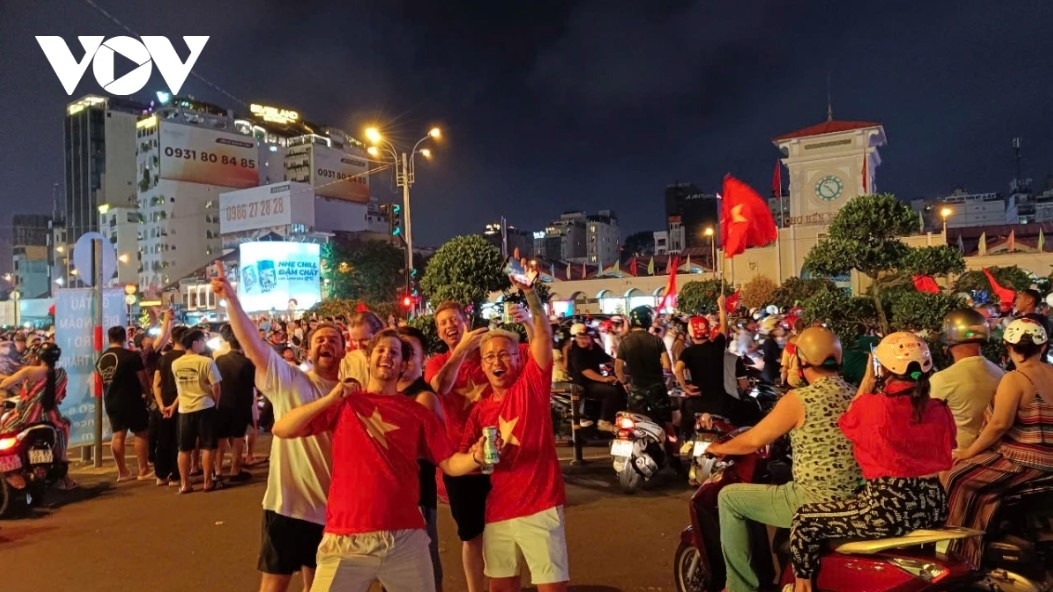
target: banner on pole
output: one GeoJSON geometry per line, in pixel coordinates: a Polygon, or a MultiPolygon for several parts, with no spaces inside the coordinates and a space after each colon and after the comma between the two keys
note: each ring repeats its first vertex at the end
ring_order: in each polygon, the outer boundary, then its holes
{"type": "MultiPolygon", "coordinates": [[[[68,376],[67,395],[60,407],[60,412],[71,420],[69,448],[94,445],[95,406],[98,401],[92,397],[92,384],[94,380],[95,354],[93,340],[94,315],[92,308],[93,289],[89,288],[58,289],[55,306],[56,342],[63,352],[57,366],[64,368],[68,376]]],[[[103,290],[103,333],[111,326],[127,326],[127,307],[122,288],[103,290]]],[[[103,439],[108,440],[111,436],[109,422],[104,420],[103,439]]]]}

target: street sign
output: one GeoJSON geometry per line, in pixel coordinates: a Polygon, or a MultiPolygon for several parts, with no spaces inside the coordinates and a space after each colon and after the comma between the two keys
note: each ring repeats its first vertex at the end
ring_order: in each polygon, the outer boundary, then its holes
{"type": "Polygon", "coordinates": [[[77,276],[85,285],[94,286],[94,278],[92,274],[92,240],[97,239],[101,240],[102,250],[102,276],[104,285],[116,274],[117,264],[116,254],[111,243],[100,232],[87,232],[79,237],[74,246],[73,261],[77,271],[77,276]]]}

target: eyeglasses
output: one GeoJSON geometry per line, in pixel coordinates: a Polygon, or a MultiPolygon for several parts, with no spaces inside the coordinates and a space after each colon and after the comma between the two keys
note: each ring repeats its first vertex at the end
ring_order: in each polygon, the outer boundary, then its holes
{"type": "Polygon", "coordinates": [[[507,362],[514,358],[518,358],[519,354],[517,353],[510,353],[506,351],[498,354],[489,354],[482,357],[482,362],[488,365],[493,365],[496,361],[507,362]]]}

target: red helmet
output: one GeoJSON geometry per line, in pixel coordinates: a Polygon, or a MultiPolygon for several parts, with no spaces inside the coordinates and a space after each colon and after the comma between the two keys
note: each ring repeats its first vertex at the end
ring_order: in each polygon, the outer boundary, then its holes
{"type": "Polygon", "coordinates": [[[689,320],[689,333],[691,337],[695,339],[710,338],[711,327],[709,322],[704,316],[692,316],[689,320]]]}

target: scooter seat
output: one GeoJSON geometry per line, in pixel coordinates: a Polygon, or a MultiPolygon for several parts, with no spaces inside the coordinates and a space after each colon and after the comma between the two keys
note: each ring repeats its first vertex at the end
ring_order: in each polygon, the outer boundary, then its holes
{"type": "Polygon", "coordinates": [[[836,552],[843,554],[866,555],[873,554],[889,549],[913,546],[965,538],[982,535],[983,531],[976,530],[960,527],[950,527],[942,529],[925,529],[913,531],[903,536],[881,539],[860,540],[844,543],[835,547],[836,552]]]}

